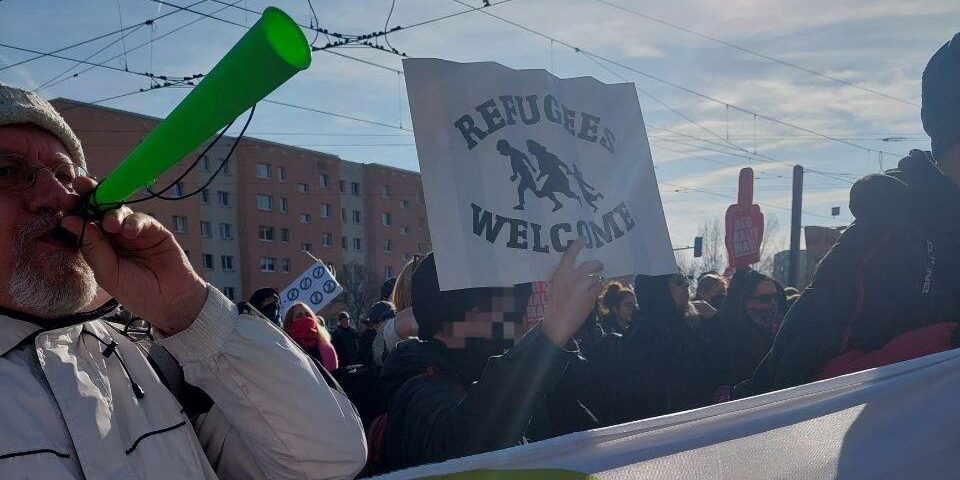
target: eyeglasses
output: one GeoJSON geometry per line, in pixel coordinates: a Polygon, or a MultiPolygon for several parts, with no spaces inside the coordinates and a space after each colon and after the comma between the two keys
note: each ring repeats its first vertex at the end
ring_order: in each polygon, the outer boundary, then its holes
{"type": "Polygon", "coordinates": [[[84,168],[74,164],[65,162],[53,167],[44,166],[30,167],[28,160],[18,154],[0,153],[0,192],[14,192],[26,190],[33,186],[36,182],[38,171],[43,170],[50,171],[59,183],[72,192],[75,191],[74,184],[75,180],[82,177],[89,177],[88,173],[84,168]]]}
{"type": "Polygon", "coordinates": [[[760,303],[768,303],[773,302],[777,300],[777,296],[773,294],[766,294],[764,295],[759,295],[748,297],[748,300],[754,301],[760,303]]]}

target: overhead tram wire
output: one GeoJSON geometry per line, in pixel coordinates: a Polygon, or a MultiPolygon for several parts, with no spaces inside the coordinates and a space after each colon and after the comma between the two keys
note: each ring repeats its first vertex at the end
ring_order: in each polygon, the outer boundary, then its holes
{"type": "Polygon", "coordinates": [[[795,63],[791,62],[730,42],[675,24],[606,0],[594,0],[594,1],[665,26],[738,50],[812,75],[879,96],[904,104],[915,107],[921,107],[918,103],[898,97],[820,72],[795,63]]]}
{"type": "MultiPolygon", "coordinates": [[[[617,66],[655,81],[690,94],[749,115],[753,115],[761,119],[852,147],[870,152],[876,152],[880,150],[870,148],[782,120],[727,102],[668,80],[659,77],[637,69],[561,40],[489,12],[484,9],[476,9],[486,15],[545,39],[553,41],[573,50],[617,66]]],[[[465,6],[470,6],[461,0],[449,0],[465,6]]],[[[896,153],[883,152],[888,155],[900,156],[896,153]]]]}
{"type": "MultiPolygon", "coordinates": [[[[135,28],[123,33],[120,38],[112,42],[101,48],[92,54],[84,58],[83,61],[88,61],[113,46],[122,41],[125,42],[126,36],[133,34],[138,30],[139,26],[135,28]]],[[[35,89],[34,90],[35,92],[39,92],[68,73],[81,64],[80,62],[77,62],[66,69],[47,80],[35,89]]],[[[125,57],[128,51],[124,45],[124,50],[121,55],[125,57]]],[[[127,70],[128,66],[124,60],[124,69],[127,70]]]]}
{"type": "MultiPolygon", "coordinates": [[[[164,38],[206,19],[206,17],[200,17],[178,27],[161,35],[155,37],[150,40],[128,50],[128,53],[133,52],[156,42],[164,38]]],[[[119,58],[120,53],[99,63],[82,70],[70,76],[57,81],[45,87],[38,88],[37,92],[47,88],[51,88],[71,79],[83,74],[106,63],[119,58]]],[[[228,7],[222,7],[211,14],[215,14],[226,9],[228,7]]],[[[244,0],[236,0],[235,3],[238,3],[244,0]]]]}
{"type": "MultiPolygon", "coordinates": [[[[139,72],[131,70],[125,70],[121,68],[111,66],[62,56],[53,54],[45,54],[45,56],[90,65],[124,73],[145,77],[157,80],[187,80],[200,77],[192,76],[183,77],[163,75],[158,75],[147,72],[139,72]]],[[[0,43],[0,47],[31,53],[43,53],[35,50],[14,46],[7,44],[0,43]]]]}
{"type": "MultiPolygon", "coordinates": [[[[734,148],[736,151],[745,153],[753,156],[748,158],[782,164],[786,166],[792,167],[793,163],[771,157],[767,155],[752,152],[709,129],[700,123],[665,102],[656,96],[634,84],[635,88],[642,93],[685,120],[717,138],[722,142],[734,148]]],[[[630,82],[618,73],[591,57],[587,56],[591,61],[612,75],[625,82],[630,82]]],[[[816,173],[832,179],[847,182],[847,180],[834,177],[832,173],[808,169],[812,173],[816,173]]],[[[716,142],[710,142],[705,139],[691,136],[692,138],[714,144],[716,142]]]]}
{"type": "MultiPolygon", "coordinates": [[[[713,196],[734,200],[739,200],[736,196],[729,195],[708,190],[693,187],[689,187],[684,185],[675,183],[666,180],[658,179],[658,183],[669,186],[713,196]]],[[[847,223],[835,217],[822,214],[807,212],[803,212],[802,215],[822,218],[845,223],[847,223]]],[[[755,202],[757,205],[779,210],[784,211],[791,212],[792,208],[765,203],[755,202]]]]}
{"type": "Polygon", "coordinates": [[[150,25],[156,21],[177,13],[184,9],[200,5],[208,0],[200,0],[186,7],[179,7],[175,10],[167,13],[144,21],[134,25],[130,25],[120,30],[114,31],[94,37],[90,39],[59,48],[50,52],[39,52],[39,55],[8,65],[0,67],[0,71],[2,71],[52,55],[108,37],[127,30],[147,25],[150,25]]]}

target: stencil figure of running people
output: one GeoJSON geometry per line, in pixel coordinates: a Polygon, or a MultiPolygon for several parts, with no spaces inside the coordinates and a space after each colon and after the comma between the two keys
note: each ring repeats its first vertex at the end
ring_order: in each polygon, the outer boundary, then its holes
{"type": "Polygon", "coordinates": [[[548,197],[554,204],[552,211],[556,212],[565,206],[557,199],[557,194],[562,194],[568,198],[577,200],[581,207],[585,201],[595,212],[599,211],[594,201],[605,197],[584,179],[582,173],[575,163],[570,168],[554,154],[548,151],[546,147],[531,139],[526,140],[527,151],[538,161],[539,173],[535,180],[533,174],[538,172],[525,152],[514,147],[502,138],[497,143],[496,148],[501,155],[509,157],[512,169],[511,182],[520,180],[517,188],[518,202],[514,210],[525,210],[525,195],[528,190],[538,198],[548,197]],[[582,194],[578,195],[572,191],[568,176],[573,178],[582,194]],[[545,178],[544,182],[538,188],[538,182],[545,178]]]}

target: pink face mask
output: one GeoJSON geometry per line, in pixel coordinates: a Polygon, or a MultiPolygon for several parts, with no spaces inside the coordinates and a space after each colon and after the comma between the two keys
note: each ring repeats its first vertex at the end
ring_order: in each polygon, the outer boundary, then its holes
{"type": "Polygon", "coordinates": [[[316,321],[309,317],[302,317],[292,321],[288,327],[288,333],[295,341],[307,350],[311,350],[317,347],[319,340],[319,330],[316,321]]]}

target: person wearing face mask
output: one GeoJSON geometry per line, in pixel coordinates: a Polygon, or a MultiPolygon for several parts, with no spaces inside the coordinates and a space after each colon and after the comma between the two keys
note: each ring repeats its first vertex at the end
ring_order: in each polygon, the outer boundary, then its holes
{"type": "Polygon", "coordinates": [[[750,377],[757,366],[769,350],[778,332],[786,310],[786,297],[783,287],[770,277],[749,269],[737,269],[731,281],[728,295],[716,316],[711,320],[706,328],[706,337],[710,347],[713,362],[721,368],[723,384],[733,386],[750,377]]]}
{"type": "Polygon", "coordinates": [[[720,308],[727,293],[727,288],[726,281],[718,272],[706,272],[699,277],[697,285],[696,294],[692,303],[696,309],[701,318],[705,320],[712,318],[720,308]]]}
{"type": "Polygon", "coordinates": [[[283,323],[281,319],[280,302],[280,296],[278,291],[273,288],[262,288],[255,291],[250,298],[249,303],[273,324],[279,327],[283,328],[283,323]]]}
{"type": "Polygon", "coordinates": [[[385,362],[381,373],[389,400],[388,411],[368,429],[370,448],[369,469],[375,472],[389,471],[501,449],[524,442],[527,428],[547,393],[557,382],[571,360],[577,357],[576,344],[570,340],[589,313],[602,284],[600,261],[587,261],[576,266],[575,261],[585,242],[581,239],[568,247],[551,279],[550,294],[543,320],[527,333],[521,331],[531,290],[530,284],[506,288],[481,288],[447,291],[439,290],[434,254],[427,255],[414,270],[411,282],[412,312],[417,321],[419,338],[400,342],[385,362]]]}
{"type": "Polygon", "coordinates": [[[338,360],[336,352],[331,342],[331,337],[324,325],[322,317],[317,317],[304,302],[297,302],[287,310],[283,322],[285,330],[306,352],[316,359],[320,360],[325,369],[329,371],[338,370],[338,360]]]}

